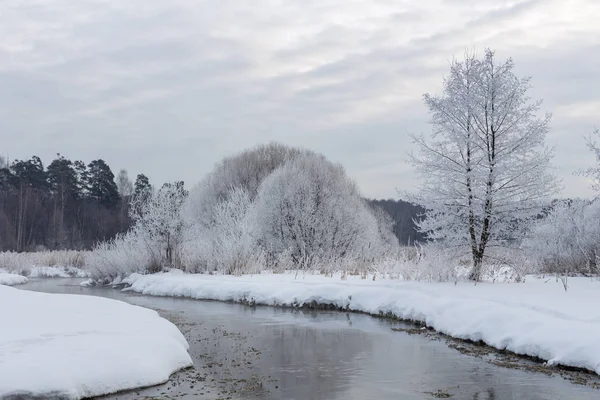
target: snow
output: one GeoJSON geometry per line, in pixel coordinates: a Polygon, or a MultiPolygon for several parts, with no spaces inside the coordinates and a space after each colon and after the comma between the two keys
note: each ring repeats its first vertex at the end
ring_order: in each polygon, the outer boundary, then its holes
{"type": "Polygon", "coordinates": [[[0,268],[0,273],[13,271],[31,278],[82,278],[89,277],[89,273],[79,268],[72,267],[40,266],[34,266],[30,267],[10,270],[0,268]]]}
{"type": "Polygon", "coordinates": [[[0,286],[1,321],[0,338],[0,398],[11,397],[28,397],[77,399],[111,393],[118,391],[157,384],[165,382],[173,372],[192,365],[187,342],[179,330],[170,322],[162,318],[154,311],[115,300],[89,296],[39,293],[0,286]]]}
{"type": "Polygon", "coordinates": [[[78,268],[70,267],[49,267],[37,266],[31,268],[28,276],[32,278],[36,277],[57,278],[75,278],[73,277],[82,278],[90,276],[88,273],[78,268]]]}
{"type": "Polygon", "coordinates": [[[5,285],[10,286],[27,283],[28,279],[25,277],[21,275],[7,273],[0,271],[0,285],[5,285]]]}
{"type": "Polygon", "coordinates": [[[267,274],[249,276],[189,275],[169,272],[151,275],[134,274],[123,281],[132,286],[126,289],[148,295],[171,296],[272,305],[300,306],[314,302],[377,315],[390,313],[400,318],[421,322],[438,331],[456,338],[481,341],[493,347],[524,355],[538,357],[553,365],[557,364],[583,368],[600,373],[600,306],[600,283],[586,278],[569,278],[569,289],[565,292],[562,283],[553,278],[527,277],[526,283],[480,283],[476,285],[467,282],[449,283],[411,282],[378,279],[374,280],[351,276],[342,281],[339,276],[331,278],[319,275],[267,274]]]}

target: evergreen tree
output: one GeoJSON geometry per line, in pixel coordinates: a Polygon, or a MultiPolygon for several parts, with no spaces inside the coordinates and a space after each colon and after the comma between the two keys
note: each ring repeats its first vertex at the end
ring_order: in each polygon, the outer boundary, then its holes
{"type": "Polygon", "coordinates": [[[53,248],[63,248],[68,246],[69,241],[68,228],[65,216],[66,211],[70,210],[75,211],[75,204],[79,198],[79,192],[77,175],[72,162],[59,154],[57,154],[57,158],[51,162],[47,169],[47,176],[53,198],[52,225],[52,233],[51,237],[54,241],[53,248]]]}
{"type": "Polygon", "coordinates": [[[87,165],[82,161],[74,161],[73,166],[77,176],[77,185],[78,191],[80,198],[85,198],[89,196],[89,173],[87,169],[87,165]]]}
{"type": "Polygon", "coordinates": [[[30,160],[25,161],[17,160],[12,164],[10,168],[12,171],[14,186],[23,186],[42,191],[46,191],[49,187],[43,164],[40,158],[34,155],[30,160]]]}
{"type": "Polygon", "coordinates": [[[119,203],[120,199],[117,186],[114,180],[115,177],[110,168],[102,159],[91,161],[87,168],[89,173],[88,180],[89,197],[100,204],[112,210],[119,203]]]}
{"type": "Polygon", "coordinates": [[[134,186],[134,197],[147,197],[152,192],[152,188],[150,184],[147,176],[143,174],[138,174],[134,186]]]}
{"type": "Polygon", "coordinates": [[[47,168],[47,177],[50,188],[55,195],[59,195],[63,198],[75,199],[79,198],[78,177],[72,161],[69,160],[57,153],[58,158],[52,161],[47,168]]]}

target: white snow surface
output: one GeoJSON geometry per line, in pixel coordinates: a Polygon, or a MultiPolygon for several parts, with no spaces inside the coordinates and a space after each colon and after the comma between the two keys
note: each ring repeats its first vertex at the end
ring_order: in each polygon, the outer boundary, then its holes
{"type": "Polygon", "coordinates": [[[84,278],[89,276],[89,274],[81,269],[73,267],[57,267],[39,266],[35,266],[30,269],[28,276],[32,278],[42,277],[51,278],[84,278]]]}
{"type": "Polygon", "coordinates": [[[82,278],[89,277],[89,273],[79,268],[66,266],[62,267],[52,266],[30,266],[32,267],[24,268],[8,269],[0,268],[0,273],[15,273],[32,278],[82,278]]]}
{"type": "Polygon", "coordinates": [[[422,322],[436,330],[456,338],[482,341],[493,347],[543,359],[551,365],[557,364],[583,368],[600,373],[600,282],[584,278],[569,278],[568,292],[555,278],[527,277],[526,283],[480,283],[476,285],[468,282],[448,283],[408,282],[355,277],[351,276],[346,280],[318,275],[266,274],[248,276],[192,275],[169,272],[150,275],[133,274],[123,281],[132,286],[125,289],[148,295],[171,296],[227,301],[247,301],[255,304],[297,306],[314,302],[333,305],[350,310],[366,312],[371,314],[390,313],[400,318],[422,322]]]}
{"type": "Polygon", "coordinates": [[[0,285],[4,285],[11,286],[16,285],[23,284],[27,283],[28,279],[22,275],[7,273],[0,271],[0,285]]]}
{"type": "Polygon", "coordinates": [[[193,364],[187,351],[188,343],[176,326],[159,316],[155,311],[114,300],[98,297],[75,295],[39,293],[0,286],[0,398],[21,396],[28,397],[77,399],[157,384],[167,381],[173,372],[193,364]]]}

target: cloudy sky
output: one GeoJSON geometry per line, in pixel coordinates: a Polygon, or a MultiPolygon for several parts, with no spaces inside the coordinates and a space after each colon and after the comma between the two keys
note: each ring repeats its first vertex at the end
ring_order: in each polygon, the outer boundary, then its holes
{"type": "Polygon", "coordinates": [[[571,176],[574,170],[589,166],[595,161],[580,138],[600,125],[600,0],[196,0],[1,0],[0,5],[0,154],[15,159],[38,155],[48,163],[56,153],[87,162],[103,157],[115,171],[125,167],[131,175],[146,173],[154,184],[183,178],[188,185],[196,183],[222,157],[270,140],[313,149],[344,165],[368,197],[397,197],[396,189],[409,190],[416,184],[406,154],[411,148],[408,134],[428,131],[428,116],[420,97],[424,92],[439,93],[451,59],[470,48],[482,53],[485,46],[495,49],[499,58],[513,57],[518,74],[533,77],[532,97],[544,99],[543,110],[553,113],[552,131],[547,140],[556,148],[555,168],[564,181],[563,196],[586,196],[591,194],[584,179],[571,176]]]}

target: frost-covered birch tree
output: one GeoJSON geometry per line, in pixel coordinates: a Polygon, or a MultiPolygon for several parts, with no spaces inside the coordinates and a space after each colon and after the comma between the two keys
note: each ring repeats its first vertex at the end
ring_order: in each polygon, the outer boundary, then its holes
{"type": "Polygon", "coordinates": [[[493,51],[487,49],[483,58],[468,54],[464,60],[452,62],[449,76],[444,80],[442,96],[424,94],[424,101],[431,115],[432,133],[429,137],[412,135],[418,149],[409,159],[421,177],[420,191],[411,199],[427,209],[425,217],[417,226],[431,238],[456,249],[469,249],[473,264],[469,279],[479,280],[487,247],[504,245],[518,238],[528,222],[537,216],[543,204],[558,188],[557,179],[547,171],[554,152],[545,146],[545,139],[549,129],[550,115],[537,116],[542,101],[532,101],[527,94],[531,87],[529,78],[518,78],[513,71],[514,65],[512,59],[499,63],[496,59],[493,51]]]}

